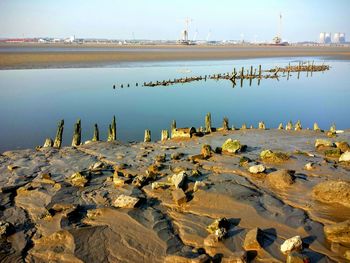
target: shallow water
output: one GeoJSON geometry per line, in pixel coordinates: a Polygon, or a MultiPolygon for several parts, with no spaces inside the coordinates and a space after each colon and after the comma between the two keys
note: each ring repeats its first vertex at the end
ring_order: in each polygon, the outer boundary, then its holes
{"type": "MultiPolygon", "coordinates": [[[[332,68],[325,72],[316,72],[306,78],[306,71],[297,80],[297,74],[293,73],[289,80],[285,78],[264,80],[258,85],[256,79],[249,87],[249,82],[245,81],[242,89],[239,84],[233,88],[231,82],[226,80],[210,80],[163,87],[135,87],[136,82],[141,83],[151,81],[172,79],[181,77],[232,72],[233,67],[239,68],[262,65],[263,69],[286,65],[290,62],[295,63],[300,60],[306,61],[310,59],[269,58],[271,59],[259,59],[224,61],[172,62],[129,63],[100,68],[64,69],[42,69],[10,70],[0,71],[0,152],[11,149],[30,148],[43,144],[45,138],[55,136],[57,122],[61,119],[65,119],[64,146],[71,143],[74,122],[81,117],[82,122],[83,141],[91,139],[95,122],[99,124],[101,139],[105,139],[108,125],[115,114],[117,119],[117,138],[123,141],[142,140],[145,128],[152,130],[152,140],[159,140],[161,129],[169,129],[172,120],[176,119],[178,127],[195,126],[204,126],[204,117],[207,112],[211,112],[214,126],[221,126],[222,118],[227,115],[231,123],[238,127],[243,123],[256,125],[262,119],[268,127],[277,127],[280,122],[285,123],[290,120],[294,122],[300,119],[304,127],[311,127],[316,120],[320,127],[326,129],[335,121],[338,129],[350,128],[350,84],[349,77],[350,61],[326,61],[332,68]],[[126,83],[130,83],[130,88],[126,88],[126,83]],[[123,82],[124,88],[119,88],[123,82]],[[111,88],[116,83],[116,89],[111,88]]],[[[322,58],[312,58],[319,63],[323,63],[322,58]]]]}

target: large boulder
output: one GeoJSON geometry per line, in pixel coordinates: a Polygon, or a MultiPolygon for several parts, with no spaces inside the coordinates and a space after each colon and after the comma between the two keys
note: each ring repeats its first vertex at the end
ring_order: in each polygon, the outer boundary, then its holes
{"type": "Polygon", "coordinates": [[[342,142],[337,142],[335,143],[336,147],[340,149],[342,151],[340,152],[345,152],[350,151],[350,147],[348,143],[344,141],[340,141],[342,142]]]}
{"type": "Polygon", "coordinates": [[[70,182],[72,186],[80,187],[84,187],[87,184],[88,180],[86,177],[79,172],[74,173],[69,179],[69,183],[70,182]]]}
{"type": "Polygon", "coordinates": [[[269,185],[275,188],[283,188],[281,189],[291,186],[294,182],[294,171],[283,169],[282,170],[278,170],[270,173],[266,176],[266,180],[269,185]]]}
{"type": "Polygon", "coordinates": [[[343,222],[330,225],[324,226],[324,231],[327,238],[329,240],[333,242],[340,243],[350,243],[350,220],[347,220],[343,222]]]}
{"type": "Polygon", "coordinates": [[[226,140],[222,146],[222,151],[225,152],[232,153],[236,153],[242,149],[242,145],[241,145],[240,141],[236,140],[233,140],[230,138],[226,140]]]}
{"type": "Polygon", "coordinates": [[[181,172],[174,174],[171,178],[171,182],[175,187],[176,189],[181,188],[182,188],[183,185],[187,177],[187,176],[185,171],[181,171],[181,172]]]}
{"type": "Polygon", "coordinates": [[[134,208],[139,201],[139,199],[135,197],[124,195],[119,195],[115,201],[114,201],[113,205],[114,207],[123,208],[134,208]]]}
{"type": "Polygon", "coordinates": [[[350,151],[346,151],[346,152],[342,154],[339,158],[339,162],[350,162],[350,151]]]}
{"type": "Polygon", "coordinates": [[[334,145],[331,141],[324,139],[316,139],[315,144],[315,148],[318,148],[322,146],[323,147],[333,147],[334,145]]]}
{"type": "Polygon", "coordinates": [[[350,182],[344,181],[335,181],[329,180],[331,181],[327,181],[317,184],[313,189],[313,196],[316,200],[327,203],[336,203],[341,204],[345,206],[350,207],[350,182]]]}

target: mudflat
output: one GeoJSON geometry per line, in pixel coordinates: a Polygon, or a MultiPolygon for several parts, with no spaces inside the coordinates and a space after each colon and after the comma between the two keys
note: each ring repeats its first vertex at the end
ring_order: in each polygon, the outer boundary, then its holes
{"type": "Polygon", "coordinates": [[[329,47],[275,46],[210,46],[206,45],[200,46],[159,45],[145,46],[94,45],[51,45],[25,44],[21,45],[15,44],[11,45],[3,43],[0,47],[0,69],[48,68],[73,67],[91,67],[122,63],[123,62],[167,61],[209,60],[224,60],[266,57],[322,57],[326,59],[350,59],[350,47],[329,47]]]}

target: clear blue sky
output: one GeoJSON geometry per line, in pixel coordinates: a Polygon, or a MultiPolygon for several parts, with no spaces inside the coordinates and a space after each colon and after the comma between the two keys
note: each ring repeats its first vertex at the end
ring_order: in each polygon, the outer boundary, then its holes
{"type": "Polygon", "coordinates": [[[277,32],[279,15],[280,11],[283,17],[282,38],[289,41],[317,40],[320,32],[345,32],[348,40],[350,36],[350,0],[245,0],[241,1],[229,0],[94,0],[59,0],[55,1],[45,0],[0,0],[0,37],[66,37],[74,35],[78,38],[94,37],[99,38],[131,39],[134,33],[135,38],[154,39],[178,39],[184,24],[183,19],[188,16],[193,19],[190,29],[190,39],[198,31],[197,39],[205,39],[211,30],[210,40],[240,39],[243,33],[246,40],[271,40],[277,32]]]}

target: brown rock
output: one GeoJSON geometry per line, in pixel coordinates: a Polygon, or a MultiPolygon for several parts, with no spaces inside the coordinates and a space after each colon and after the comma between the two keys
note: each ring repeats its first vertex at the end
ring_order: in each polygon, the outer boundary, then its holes
{"type": "Polygon", "coordinates": [[[222,258],[221,263],[246,263],[247,261],[247,252],[245,251],[239,251],[232,253],[229,257],[225,258],[227,257],[222,258]]]}
{"type": "Polygon", "coordinates": [[[212,156],[212,149],[210,145],[206,144],[204,145],[203,145],[201,149],[201,153],[202,157],[206,159],[212,156]]]}
{"type": "Polygon", "coordinates": [[[285,188],[291,186],[294,182],[294,171],[293,171],[282,169],[283,170],[278,170],[274,172],[269,173],[266,177],[267,183],[271,186],[277,188],[285,188]]]}
{"type": "Polygon", "coordinates": [[[350,183],[346,181],[334,181],[330,180],[317,184],[313,189],[313,196],[316,200],[327,203],[338,203],[347,207],[350,207],[350,183]]]}
{"type": "Polygon", "coordinates": [[[243,247],[246,251],[257,250],[261,249],[261,244],[260,246],[259,240],[261,240],[262,231],[258,228],[254,228],[250,230],[246,234],[244,242],[243,247]]]}
{"type": "Polygon", "coordinates": [[[180,206],[181,205],[187,202],[187,199],[185,194],[181,188],[177,189],[176,188],[173,192],[172,190],[172,196],[175,203],[180,206]]]}
{"type": "Polygon", "coordinates": [[[218,244],[219,240],[217,235],[213,234],[209,234],[204,240],[204,246],[209,247],[216,247],[218,244]]]}
{"type": "Polygon", "coordinates": [[[350,151],[350,147],[348,143],[344,141],[340,141],[342,142],[337,142],[335,143],[336,147],[340,149],[343,153],[347,151],[350,151]]]}
{"type": "Polygon", "coordinates": [[[350,220],[347,220],[340,223],[324,226],[324,231],[327,238],[329,240],[333,242],[342,243],[350,243],[350,220]]]}
{"type": "Polygon", "coordinates": [[[301,253],[294,251],[287,255],[287,258],[286,263],[309,263],[310,261],[310,259],[305,255],[301,253]]]}

